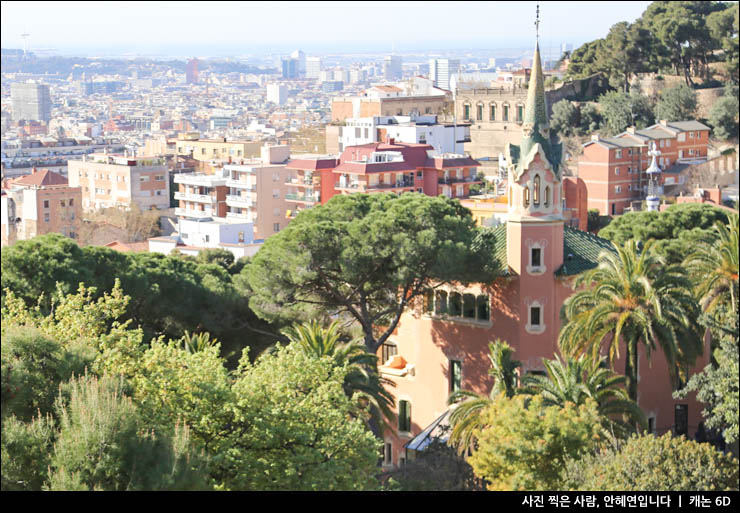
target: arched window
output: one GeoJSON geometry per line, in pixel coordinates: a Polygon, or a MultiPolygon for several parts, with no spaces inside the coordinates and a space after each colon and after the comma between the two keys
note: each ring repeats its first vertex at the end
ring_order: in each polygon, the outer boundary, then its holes
{"type": "Polygon", "coordinates": [[[490,314],[489,297],[486,293],[485,295],[479,295],[476,300],[477,312],[477,319],[480,321],[488,321],[490,318],[490,314]]]}
{"type": "Polygon", "coordinates": [[[523,191],[523,195],[524,207],[529,207],[530,199],[530,194],[529,187],[525,186],[523,191]]]}
{"type": "Polygon", "coordinates": [[[443,315],[447,313],[447,292],[442,290],[438,290],[436,294],[435,309],[435,314],[439,315],[443,315]]]}
{"type": "Polygon", "coordinates": [[[490,106],[490,121],[495,121],[496,119],[496,105],[495,103],[491,103],[490,106]]]}
{"type": "Polygon", "coordinates": [[[472,294],[467,293],[463,295],[463,318],[476,319],[476,297],[472,294]]]}
{"type": "Polygon", "coordinates": [[[550,189],[549,185],[545,187],[545,191],[544,204],[545,207],[549,207],[550,203],[550,189]]]}
{"type": "Polygon", "coordinates": [[[449,316],[462,316],[462,295],[457,292],[451,292],[449,296],[449,316]]]}
{"type": "Polygon", "coordinates": [[[504,104],[503,109],[503,115],[502,120],[505,121],[509,121],[509,106],[508,104],[504,104]]]}
{"type": "Polygon", "coordinates": [[[539,206],[540,200],[539,194],[540,188],[540,179],[539,175],[534,176],[533,195],[533,203],[535,206],[539,206]]]}
{"type": "Polygon", "coordinates": [[[477,106],[476,118],[478,121],[482,121],[483,119],[483,111],[484,107],[482,103],[478,103],[477,106]]]}
{"type": "Polygon", "coordinates": [[[430,289],[425,292],[424,297],[423,311],[426,313],[432,313],[434,309],[434,290],[430,289]]]}
{"type": "Polygon", "coordinates": [[[471,105],[467,103],[463,105],[463,119],[466,120],[470,120],[470,111],[471,105]]]}
{"type": "Polygon", "coordinates": [[[517,122],[522,122],[523,120],[523,116],[524,106],[520,104],[521,105],[517,105],[517,122]]]}

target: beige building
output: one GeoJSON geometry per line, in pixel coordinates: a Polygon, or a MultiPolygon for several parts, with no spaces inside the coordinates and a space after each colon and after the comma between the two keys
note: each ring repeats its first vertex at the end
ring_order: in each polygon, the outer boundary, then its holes
{"type": "Polygon", "coordinates": [[[224,138],[214,139],[201,139],[198,132],[179,133],[177,138],[161,138],[148,140],[145,144],[143,153],[147,155],[165,156],[169,155],[188,156],[200,161],[208,161],[214,159],[239,159],[256,157],[260,155],[260,149],[263,143],[259,141],[228,141],[224,138]]]}
{"type": "Polygon", "coordinates": [[[48,233],[60,233],[73,239],[77,237],[81,215],[81,188],[69,186],[66,178],[52,171],[44,169],[11,181],[7,189],[3,189],[1,198],[2,220],[2,246],[10,245],[19,240],[24,240],[48,233]]]}
{"type": "Polygon", "coordinates": [[[414,113],[423,115],[428,114],[443,116],[452,112],[452,106],[451,95],[437,95],[433,96],[403,96],[383,97],[375,96],[337,97],[332,100],[332,121],[342,121],[349,118],[364,118],[378,116],[402,116],[414,113]]]}
{"type": "Polygon", "coordinates": [[[82,187],[82,209],[89,210],[118,206],[129,208],[135,202],[142,210],[157,209],[168,209],[170,201],[169,173],[161,157],[136,157],[125,155],[92,154],[79,161],[70,161],[68,167],[69,184],[73,187],[82,187]]]}
{"type": "Polygon", "coordinates": [[[226,200],[227,209],[226,218],[233,222],[253,222],[255,239],[265,239],[284,228],[289,221],[286,217],[286,213],[290,206],[286,201],[286,195],[289,191],[286,182],[290,181],[292,172],[285,168],[290,157],[289,146],[263,146],[260,158],[243,161],[238,164],[226,164],[223,168],[227,174],[226,185],[228,189],[226,200]]]}

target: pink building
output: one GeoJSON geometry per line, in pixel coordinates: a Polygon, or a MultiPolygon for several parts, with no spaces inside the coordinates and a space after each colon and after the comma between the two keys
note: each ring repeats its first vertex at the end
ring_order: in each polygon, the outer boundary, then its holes
{"type": "MultiPolygon", "coordinates": [[[[515,350],[514,358],[523,362],[522,374],[544,372],[543,358],[552,358],[558,353],[557,338],[561,327],[560,308],[572,292],[572,283],[575,276],[597,265],[600,252],[614,251],[610,242],[565,224],[564,188],[574,188],[574,195],[583,203],[586,194],[582,183],[563,180],[561,165],[561,146],[549,130],[539,49],[537,44],[524,117],[522,144],[507,146],[508,176],[508,214],[506,223],[495,227],[497,256],[505,265],[506,275],[492,284],[442,285],[404,313],[396,331],[378,351],[381,374],[395,382],[396,386],[388,389],[395,397],[399,423],[393,431],[385,433],[384,467],[391,468],[424,447],[425,438],[435,423],[444,422],[449,393],[460,388],[488,395],[493,383],[489,374],[488,344],[498,338],[507,341],[515,350]]],[[[674,400],[666,361],[657,350],[648,364],[643,351],[639,360],[640,377],[638,402],[648,418],[651,431],[662,433],[672,428],[692,435],[699,423],[701,407],[693,400],[674,400]]],[[[621,373],[624,362],[617,361],[614,368],[621,373]]],[[[706,361],[699,361],[696,368],[702,368],[706,361]]]]}

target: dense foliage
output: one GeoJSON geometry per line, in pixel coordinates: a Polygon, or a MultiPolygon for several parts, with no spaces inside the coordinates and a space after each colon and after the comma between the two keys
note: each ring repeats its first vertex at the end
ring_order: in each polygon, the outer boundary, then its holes
{"type": "Polygon", "coordinates": [[[681,121],[694,119],[697,105],[697,99],[696,94],[692,88],[683,83],[680,83],[675,86],[664,89],[660,92],[660,96],[655,108],[655,112],[656,118],[662,120],[681,121]]]}
{"type": "Polygon", "coordinates": [[[652,105],[648,98],[633,90],[629,93],[614,91],[608,92],[599,97],[600,112],[603,119],[602,127],[607,135],[615,135],[624,131],[627,127],[635,126],[639,129],[652,125],[655,121],[652,105]]]}
{"type": "Polygon", "coordinates": [[[563,485],[570,490],[619,491],[691,491],[738,490],[738,461],[730,455],[719,452],[710,445],[675,437],[668,433],[660,437],[651,435],[633,436],[619,448],[605,448],[592,455],[568,461],[563,485]]]}

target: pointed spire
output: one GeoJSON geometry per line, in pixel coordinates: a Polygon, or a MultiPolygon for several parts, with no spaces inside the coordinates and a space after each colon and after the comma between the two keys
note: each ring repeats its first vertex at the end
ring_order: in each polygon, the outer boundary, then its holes
{"type": "Polygon", "coordinates": [[[549,127],[544,89],[544,80],[540,55],[539,44],[537,41],[533,59],[533,63],[530,75],[527,100],[525,110],[524,123],[530,123],[539,127],[549,127]]]}

